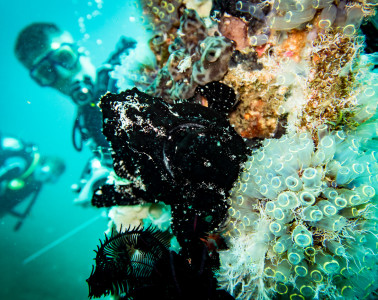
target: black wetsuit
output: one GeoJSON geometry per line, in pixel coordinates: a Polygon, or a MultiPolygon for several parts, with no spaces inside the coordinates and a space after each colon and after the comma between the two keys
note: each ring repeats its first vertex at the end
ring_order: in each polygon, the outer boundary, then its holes
{"type": "Polygon", "coordinates": [[[18,217],[22,215],[14,210],[15,207],[24,200],[29,197],[33,197],[35,193],[38,193],[43,183],[36,180],[33,176],[33,172],[39,160],[39,154],[36,147],[31,144],[26,144],[16,138],[0,135],[0,217],[5,214],[10,213],[18,217]]]}
{"type": "Polygon", "coordinates": [[[73,130],[73,141],[75,149],[79,151],[82,149],[82,142],[92,140],[94,144],[94,150],[99,150],[103,153],[108,152],[109,144],[106,140],[105,136],[102,133],[102,114],[97,104],[100,100],[102,96],[108,92],[117,93],[116,82],[113,78],[110,77],[110,73],[114,68],[117,65],[121,64],[121,56],[124,54],[128,55],[131,49],[134,49],[136,45],[136,41],[130,38],[122,37],[117,44],[116,49],[109,57],[105,63],[97,70],[97,81],[94,87],[92,101],[78,107],[78,111],[73,130]],[[80,133],[80,137],[76,135],[80,133]]]}

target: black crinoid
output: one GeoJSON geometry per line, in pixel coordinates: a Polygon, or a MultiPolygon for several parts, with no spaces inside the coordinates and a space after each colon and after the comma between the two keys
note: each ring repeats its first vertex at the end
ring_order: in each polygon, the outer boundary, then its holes
{"type": "Polygon", "coordinates": [[[109,294],[123,294],[130,295],[136,289],[142,285],[141,279],[151,277],[158,262],[167,260],[169,253],[168,249],[170,244],[171,234],[150,228],[144,229],[140,227],[130,228],[119,233],[113,230],[110,237],[106,236],[104,241],[100,241],[95,257],[96,266],[87,280],[89,288],[89,298],[93,297],[97,298],[109,294]]]}
{"type": "Polygon", "coordinates": [[[216,281],[213,277],[212,269],[217,267],[217,261],[213,260],[207,260],[205,254],[202,270],[194,270],[188,261],[178,254],[168,250],[171,237],[169,233],[150,228],[145,229],[138,227],[116,233],[115,231],[101,243],[96,252],[96,265],[87,281],[89,288],[89,298],[96,298],[110,294],[118,295],[120,299],[131,300],[145,300],[155,298],[167,300],[218,299],[234,299],[224,291],[216,291],[216,281]]]}

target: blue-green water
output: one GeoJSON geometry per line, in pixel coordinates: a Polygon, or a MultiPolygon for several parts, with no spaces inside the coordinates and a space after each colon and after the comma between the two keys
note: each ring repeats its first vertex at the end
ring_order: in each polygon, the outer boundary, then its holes
{"type": "Polygon", "coordinates": [[[49,88],[41,88],[30,79],[27,71],[16,59],[13,53],[13,49],[16,37],[19,31],[32,22],[53,22],[63,29],[70,31],[75,39],[80,42],[90,53],[93,62],[97,67],[105,60],[114,47],[121,35],[136,37],[143,31],[128,20],[133,13],[133,1],[104,0],[101,10],[97,8],[98,1],[64,0],[59,1],[33,0],[17,0],[13,1],[0,1],[0,10],[2,14],[0,21],[1,48],[0,53],[1,67],[0,78],[2,94],[0,99],[0,132],[18,137],[26,141],[38,145],[41,153],[60,156],[66,162],[66,171],[56,184],[45,185],[30,215],[18,232],[14,232],[13,228],[17,221],[13,216],[6,216],[1,220],[0,259],[0,299],[25,300],[47,300],[86,299],[88,290],[85,280],[89,275],[98,239],[103,237],[102,233],[106,228],[107,218],[99,219],[64,242],[24,266],[23,260],[55,240],[101,213],[95,208],[83,208],[73,205],[74,194],[70,189],[71,184],[77,181],[90,154],[89,149],[79,153],[74,150],[71,140],[71,132],[75,115],[75,107],[68,98],[49,88]],[[86,32],[80,32],[79,17],[84,17],[86,32]],[[101,14],[91,19],[86,18],[97,9],[101,14]],[[88,39],[84,34],[90,34],[88,39]]]}

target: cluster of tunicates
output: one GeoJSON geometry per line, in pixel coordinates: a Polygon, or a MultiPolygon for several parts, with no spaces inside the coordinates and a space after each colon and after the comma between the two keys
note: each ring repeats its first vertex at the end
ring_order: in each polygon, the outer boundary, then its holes
{"type": "Polygon", "coordinates": [[[360,60],[360,67],[356,75],[356,79],[363,84],[363,88],[354,99],[357,106],[354,110],[353,120],[359,123],[362,123],[366,120],[371,119],[376,117],[377,111],[378,80],[378,74],[376,66],[378,65],[378,53],[376,52],[374,53],[361,55],[360,60]]]}
{"type": "Polygon", "coordinates": [[[152,24],[149,24],[152,26],[152,30],[157,31],[168,32],[175,24],[179,23],[180,16],[179,13],[179,7],[182,6],[183,2],[182,0],[165,1],[157,0],[142,0],[141,3],[145,12],[145,14],[149,15],[152,19],[152,24]]]}
{"type": "Polygon", "coordinates": [[[146,91],[147,93],[161,97],[169,102],[175,99],[186,99],[192,97],[198,85],[204,85],[210,82],[217,81],[223,78],[228,69],[229,61],[233,50],[233,46],[230,40],[222,36],[209,36],[205,24],[194,10],[185,10],[181,19],[181,23],[179,29],[180,35],[170,47],[170,55],[166,64],[159,72],[153,84],[146,91]]]}
{"type": "Polygon", "coordinates": [[[352,36],[360,26],[363,18],[363,11],[361,6],[357,5],[347,8],[347,4],[346,1],[340,1],[336,4],[333,0],[275,0],[273,6],[273,11],[275,11],[270,20],[270,28],[277,30],[289,30],[299,28],[304,24],[313,20],[318,10],[321,10],[317,25],[322,29],[335,28],[343,32],[347,36],[352,36]]]}
{"type": "Polygon", "coordinates": [[[288,30],[300,27],[303,24],[312,20],[317,10],[313,6],[312,1],[306,0],[301,1],[289,0],[275,0],[273,6],[274,10],[278,12],[271,20],[271,28],[277,30],[288,30]]]}
{"type": "Polygon", "coordinates": [[[241,12],[245,12],[251,15],[251,16],[260,20],[263,20],[265,17],[265,15],[263,11],[259,5],[257,4],[259,3],[252,3],[248,1],[244,0],[239,0],[241,1],[236,2],[236,10],[241,12]]]}
{"type": "MultiPolygon", "coordinates": [[[[241,0],[237,2],[236,3],[236,10],[245,13],[247,13],[252,17],[258,20],[263,23],[265,23],[266,19],[266,15],[263,10],[264,6],[259,3],[254,3],[250,2],[247,0],[241,0]]],[[[263,32],[259,34],[254,35],[250,37],[250,44],[253,46],[259,46],[267,43],[267,42],[269,38],[269,34],[267,34],[267,30],[263,30],[263,32]]]]}
{"type": "Polygon", "coordinates": [[[377,275],[376,271],[378,260],[377,252],[378,214],[377,204],[378,176],[378,154],[372,150],[377,148],[378,121],[374,120],[364,123],[352,131],[342,131],[330,132],[325,124],[320,126],[316,134],[317,146],[308,132],[288,134],[277,140],[266,139],[262,148],[252,153],[245,165],[244,170],[231,193],[230,202],[230,220],[226,234],[230,250],[220,252],[221,266],[218,277],[221,286],[237,299],[253,299],[283,295],[292,299],[304,299],[317,297],[321,299],[362,298],[377,290],[377,275]]]}
{"type": "MultiPolygon", "coordinates": [[[[267,17],[271,9],[270,5],[268,3],[245,0],[238,0],[220,1],[214,1],[211,15],[212,19],[220,23],[220,27],[222,34],[234,40],[231,36],[236,35],[241,35],[241,30],[235,26],[236,22],[229,24],[231,20],[235,18],[245,26],[246,26],[246,30],[249,37],[249,44],[253,46],[259,46],[267,43],[269,36],[269,28],[267,22],[267,17]],[[225,26],[231,28],[229,29],[230,33],[221,29],[225,26]]],[[[240,46],[239,50],[245,48],[240,46]]]]}
{"type": "Polygon", "coordinates": [[[181,0],[163,1],[165,0],[141,0],[140,3],[135,0],[135,4],[138,8],[140,4],[144,14],[141,17],[141,22],[144,26],[152,35],[149,41],[149,45],[156,58],[156,63],[158,67],[162,67],[167,60],[169,55],[168,50],[169,46],[177,36],[177,30],[180,25],[180,19],[185,8],[185,3],[181,0]]]}

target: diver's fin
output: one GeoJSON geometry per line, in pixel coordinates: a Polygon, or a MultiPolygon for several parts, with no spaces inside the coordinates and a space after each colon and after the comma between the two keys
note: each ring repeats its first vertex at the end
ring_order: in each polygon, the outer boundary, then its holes
{"type": "Polygon", "coordinates": [[[24,265],[32,261],[51,249],[58,245],[72,236],[83,229],[87,227],[96,221],[101,217],[102,217],[102,214],[100,214],[89,220],[77,227],[58,239],[47,245],[38,251],[23,260],[23,265],[24,265]]]}

